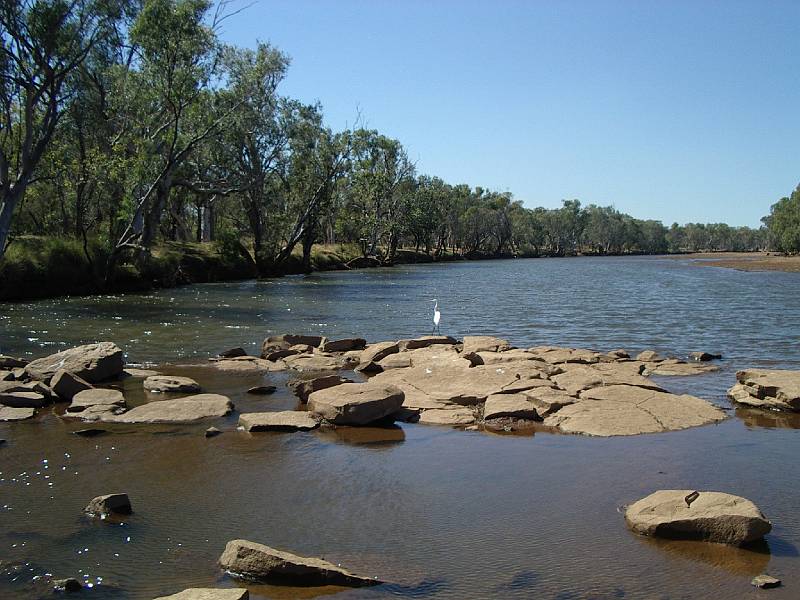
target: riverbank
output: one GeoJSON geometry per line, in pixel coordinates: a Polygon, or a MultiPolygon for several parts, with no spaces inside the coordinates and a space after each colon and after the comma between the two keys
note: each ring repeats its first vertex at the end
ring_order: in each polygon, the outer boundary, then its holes
{"type": "Polygon", "coordinates": [[[743,271],[768,271],[791,272],[800,272],[800,256],[789,256],[766,252],[733,252],[731,253],[695,253],[678,256],[682,259],[691,259],[697,266],[708,266],[728,268],[743,271]]]}

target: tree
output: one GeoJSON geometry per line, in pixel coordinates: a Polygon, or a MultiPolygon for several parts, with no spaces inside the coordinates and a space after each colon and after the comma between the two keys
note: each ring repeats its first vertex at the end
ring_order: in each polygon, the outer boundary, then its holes
{"type": "Polygon", "coordinates": [[[770,215],[762,219],[768,230],[770,248],[792,254],[800,252],[800,184],[789,197],[784,197],[771,207],[770,215]]]}

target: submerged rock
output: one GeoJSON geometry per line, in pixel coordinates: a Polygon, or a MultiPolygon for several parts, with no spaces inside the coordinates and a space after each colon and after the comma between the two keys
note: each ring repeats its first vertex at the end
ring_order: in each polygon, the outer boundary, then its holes
{"type": "Polygon", "coordinates": [[[208,427],[203,435],[207,438],[214,437],[219,435],[223,433],[221,430],[215,427],[208,427]]]}
{"type": "Polygon", "coordinates": [[[72,432],[75,436],[76,435],[83,437],[95,437],[107,433],[107,430],[102,429],[98,428],[86,428],[84,429],[76,430],[72,432]]]}
{"type": "Polygon", "coordinates": [[[86,381],[74,374],[61,368],[55,373],[50,382],[51,390],[64,401],[71,401],[76,394],[82,391],[92,389],[93,386],[86,381]]]}
{"type": "Polygon", "coordinates": [[[626,523],[634,532],[644,535],[676,539],[689,539],[723,543],[739,546],[758,540],[771,531],[772,526],[754,503],[742,497],[720,492],[699,491],[693,500],[694,490],[660,490],[630,505],[625,512],[626,523]]]}
{"type": "Polygon", "coordinates": [[[381,584],[379,580],[356,575],[338,566],[318,558],[304,557],[245,540],[238,539],[228,542],[224,551],[219,560],[220,566],[233,577],[255,582],[268,582],[301,585],[320,585],[365,586],[381,584]]]}
{"type": "Polygon", "coordinates": [[[248,389],[247,392],[248,394],[259,395],[267,395],[272,394],[277,390],[276,386],[272,385],[263,385],[261,386],[255,386],[248,389]]]}
{"type": "Polygon", "coordinates": [[[83,511],[89,514],[103,517],[112,514],[118,514],[127,515],[132,513],[132,509],[130,501],[126,493],[122,493],[111,494],[103,495],[93,498],[83,511]]]}
{"type": "Polygon", "coordinates": [[[390,416],[402,406],[404,398],[404,392],[396,386],[368,382],[366,383],[346,383],[311,393],[308,399],[308,411],[313,415],[337,425],[364,425],[390,416]]]}
{"type": "Polygon", "coordinates": [[[582,392],[578,402],[562,408],[545,419],[545,425],[558,427],[562,432],[601,436],[633,435],[683,429],[724,420],[726,414],[707,401],[688,395],[678,395],[627,385],[611,385],[582,392]]]}
{"type": "Polygon", "coordinates": [[[146,391],[161,393],[196,393],[201,391],[200,385],[194,380],[188,377],[162,375],[148,376],[143,383],[143,387],[146,391]]]}
{"type": "Polygon", "coordinates": [[[289,334],[267,337],[262,344],[262,357],[266,358],[266,356],[272,352],[279,350],[287,350],[296,345],[300,345],[318,347],[324,339],[320,336],[299,335],[289,334]]]}
{"type": "Polygon", "coordinates": [[[30,362],[25,368],[26,374],[33,379],[44,381],[48,381],[60,370],[68,371],[90,383],[94,383],[117,377],[124,371],[123,351],[113,342],[101,342],[76,347],[30,362]]]}
{"type": "Polygon", "coordinates": [[[7,421],[16,421],[28,419],[34,417],[36,409],[28,407],[19,408],[4,406],[0,405],[0,422],[7,421]]]}
{"type": "Polygon", "coordinates": [[[751,580],[751,585],[752,585],[758,588],[767,589],[775,588],[781,586],[781,580],[767,574],[762,574],[757,576],[751,580]]]}
{"type": "Polygon", "coordinates": [[[230,413],[233,409],[233,403],[225,396],[214,394],[201,394],[178,399],[154,401],[134,408],[124,413],[117,415],[107,414],[100,419],[105,422],[120,423],[184,423],[209,418],[221,417],[230,413]]]}
{"type": "Polygon", "coordinates": [[[737,371],[736,378],[738,383],[731,388],[728,393],[729,397],[738,403],[756,407],[780,410],[800,411],[800,370],[776,370],[753,369],[737,371]]]}
{"type": "Polygon", "coordinates": [[[162,596],[154,599],[157,600],[249,600],[249,593],[247,589],[239,588],[189,588],[178,593],[167,596],[162,596]]]}
{"type": "Polygon", "coordinates": [[[243,413],[239,418],[239,424],[247,431],[255,432],[260,431],[305,431],[314,429],[319,426],[319,421],[314,418],[306,411],[279,411],[277,412],[243,413]]]}
{"type": "Polygon", "coordinates": [[[701,362],[705,362],[722,358],[722,354],[715,354],[702,351],[695,351],[697,352],[692,352],[688,355],[692,360],[701,362]]]}

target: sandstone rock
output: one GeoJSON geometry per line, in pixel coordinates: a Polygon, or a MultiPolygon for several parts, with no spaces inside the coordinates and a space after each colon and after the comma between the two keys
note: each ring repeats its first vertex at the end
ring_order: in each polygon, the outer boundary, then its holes
{"type": "Polygon", "coordinates": [[[573,404],[578,401],[575,397],[571,396],[565,391],[544,387],[525,390],[523,394],[526,398],[534,407],[538,416],[542,419],[566,406],[573,404]]]}
{"type": "Polygon", "coordinates": [[[338,371],[344,367],[344,360],[340,357],[323,354],[315,354],[311,355],[301,354],[287,357],[283,361],[289,369],[301,372],[311,372],[338,371]]]}
{"type": "Polygon", "coordinates": [[[464,336],[463,347],[462,353],[467,354],[485,352],[500,352],[510,350],[512,347],[508,341],[500,338],[489,336],[464,336]]]}
{"type": "Polygon", "coordinates": [[[275,350],[267,353],[262,357],[271,362],[275,362],[281,359],[303,353],[304,352],[300,350],[295,348],[290,348],[286,349],[275,350]]]}
{"type": "Polygon", "coordinates": [[[610,385],[581,392],[580,401],[562,408],[545,419],[545,425],[559,427],[563,432],[600,436],[633,435],[683,429],[723,420],[725,416],[723,412],[708,402],[689,395],[678,395],[627,385],[610,385]]]}
{"type": "Polygon", "coordinates": [[[216,394],[200,394],[178,399],[154,401],[134,408],[122,414],[105,416],[101,419],[106,422],[127,423],[179,423],[190,422],[207,418],[221,417],[231,413],[233,405],[227,397],[216,394]]]}
{"type": "Polygon", "coordinates": [[[691,352],[689,355],[690,358],[695,361],[704,362],[723,358],[721,354],[714,354],[702,351],[697,351],[695,352],[691,352]]]}
{"type": "Polygon", "coordinates": [[[289,383],[289,387],[298,398],[303,402],[307,402],[309,395],[314,392],[347,383],[353,383],[351,380],[337,375],[328,375],[328,376],[316,378],[308,380],[297,380],[289,383]]]}
{"type": "Polygon", "coordinates": [[[600,354],[589,350],[546,346],[528,348],[528,352],[541,360],[551,364],[564,364],[568,363],[587,364],[593,364],[599,362],[600,354]]]}
{"type": "Polygon", "coordinates": [[[535,419],[538,417],[537,412],[534,406],[524,394],[493,394],[488,397],[484,405],[484,420],[506,417],[521,419],[535,419]]]}
{"type": "Polygon", "coordinates": [[[767,589],[775,588],[781,586],[781,580],[777,578],[771,576],[767,574],[762,574],[757,576],[751,580],[751,585],[752,585],[758,588],[767,589]]]}
{"type": "Polygon", "coordinates": [[[15,377],[13,372],[9,370],[0,370],[0,382],[8,382],[15,381],[15,377]]]}
{"type": "Polygon", "coordinates": [[[241,539],[229,541],[219,560],[220,566],[232,576],[249,581],[260,582],[274,581],[302,585],[321,585],[364,586],[382,583],[381,581],[356,575],[338,566],[318,558],[304,557],[282,551],[260,544],[241,539]]]}
{"type": "Polygon", "coordinates": [[[272,394],[277,390],[276,386],[272,385],[263,385],[261,386],[255,386],[248,389],[247,392],[248,394],[259,395],[267,395],[272,394]]]}
{"type": "Polygon", "coordinates": [[[401,350],[398,343],[389,341],[369,345],[360,355],[360,362],[356,370],[366,372],[378,372],[382,369],[376,364],[382,359],[401,350]]]}
{"type": "Polygon", "coordinates": [[[25,368],[26,374],[35,380],[48,381],[59,370],[68,371],[90,383],[97,382],[117,377],[124,371],[123,351],[113,342],[101,342],[76,347],[30,362],[25,368]]]}
{"type": "Polygon", "coordinates": [[[72,433],[79,436],[84,437],[95,437],[107,433],[107,431],[103,429],[95,428],[87,428],[73,431],[72,433]]]}
{"type": "Polygon", "coordinates": [[[744,498],[721,492],[703,491],[689,504],[686,499],[694,490],[660,490],[630,505],[625,512],[626,523],[634,532],[644,535],[677,539],[693,539],[737,545],[742,545],[758,540],[771,531],[771,525],[755,504],[744,498]]]}
{"type": "Polygon", "coordinates": [[[402,352],[402,353],[391,355],[382,359],[377,363],[380,371],[383,371],[400,368],[407,368],[412,366],[412,360],[409,352],[402,352]]]}
{"type": "Polygon", "coordinates": [[[489,365],[515,362],[525,360],[533,360],[539,362],[544,369],[547,364],[525,350],[516,349],[500,352],[482,351],[466,353],[461,354],[470,361],[473,366],[480,365],[489,365]]]}
{"type": "Polygon", "coordinates": [[[398,368],[402,368],[438,365],[448,367],[457,367],[466,368],[472,365],[455,350],[454,346],[444,345],[433,345],[403,352],[385,357],[378,363],[383,371],[398,368]]]}
{"type": "Polygon", "coordinates": [[[174,392],[193,393],[200,392],[202,387],[193,379],[186,377],[159,375],[147,377],[143,383],[143,388],[148,391],[153,392],[176,393],[174,392]]]}
{"type": "Polygon", "coordinates": [[[652,350],[647,350],[639,353],[635,358],[635,360],[645,362],[659,362],[665,359],[656,352],[652,350]]]}
{"type": "Polygon", "coordinates": [[[423,348],[434,345],[455,345],[458,341],[449,336],[434,335],[430,336],[424,336],[412,339],[405,339],[397,341],[400,351],[405,351],[423,348]]]}
{"type": "Polygon", "coordinates": [[[712,365],[696,363],[688,363],[674,359],[667,359],[660,362],[648,364],[644,371],[644,375],[679,376],[690,376],[702,374],[719,370],[719,367],[712,365]]]}
{"type": "Polygon", "coordinates": [[[127,494],[121,493],[115,493],[96,497],[90,501],[88,505],[85,507],[84,512],[97,516],[103,517],[112,514],[132,514],[131,504],[127,494]]]}
{"type": "Polygon", "coordinates": [[[403,405],[404,395],[403,390],[391,385],[382,385],[378,383],[369,382],[365,383],[346,383],[311,393],[308,398],[308,409],[311,414],[337,425],[362,425],[382,419],[397,411],[403,405]]]}
{"type": "Polygon", "coordinates": [[[345,352],[358,349],[363,349],[366,345],[366,340],[362,338],[348,338],[344,339],[330,341],[326,340],[320,344],[320,349],[324,352],[345,352]]]}
{"type": "Polygon", "coordinates": [[[239,588],[189,588],[178,593],[167,596],[158,597],[154,600],[249,600],[249,593],[247,589],[239,588]]]}
{"type": "Polygon", "coordinates": [[[99,406],[109,410],[117,408],[125,407],[125,400],[122,392],[113,389],[99,388],[91,388],[93,389],[84,390],[74,395],[72,402],[66,412],[73,413],[84,411],[89,408],[99,406]]]}
{"type": "Polygon", "coordinates": [[[17,421],[32,418],[35,414],[35,408],[17,408],[4,406],[0,406],[0,422],[9,421],[17,421]]]}
{"type": "Polygon", "coordinates": [[[206,429],[204,436],[207,438],[214,437],[219,435],[223,433],[222,432],[221,430],[215,427],[210,427],[206,429]]]}
{"type": "Polygon", "coordinates": [[[473,411],[466,407],[458,406],[453,408],[445,409],[440,408],[425,410],[420,413],[419,423],[439,425],[469,425],[476,421],[473,411]]]}
{"type": "Polygon", "coordinates": [[[300,344],[314,347],[318,347],[322,341],[323,337],[319,336],[285,334],[266,338],[262,344],[262,358],[271,352],[278,350],[285,350],[300,344]]]}
{"type": "Polygon", "coordinates": [[[630,355],[626,350],[622,349],[617,349],[608,352],[607,354],[608,356],[618,360],[626,359],[630,359],[630,355]]]}
{"type": "Polygon", "coordinates": [[[150,376],[159,375],[161,374],[158,371],[150,369],[138,368],[126,367],[123,372],[120,376],[121,379],[130,377],[144,379],[150,376]]]}
{"type": "Polygon", "coordinates": [[[248,356],[244,356],[228,359],[221,360],[211,363],[216,368],[228,372],[261,372],[282,371],[286,369],[286,365],[282,361],[272,362],[261,358],[248,356]]]}
{"type": "Polygon", "coordinates": [[[665,391],[654,382],[640,375],[635,375],[631,373],[624,367],[618,369],[616,364],[603,364],[602,366],[580,365],[571,365],[561,374],[551,377],[552,381],[572,395],[576,395],[582,391],[606,385],[623,384],[661,391],[665,391]]]}
{"type": "Polygon", "coordinates": [[[239,416],[239,424],[247,431],[302,431],[314,429],[319,426],[319,422],[307,412],[303,411],[282,411],[278,412],[243,413],[239,416]]]}
{"type": "Polygon", "coordinates": [[[50,385],[54,393],[59,396],[62,400],[71,401],[75,394],[85,390],[91,389],[92,385],[79,377],[68,371],[61,369],[56,372],[50,381],[50,385]]]}
{"type": "Polygon", "coordinates": [[[729,390],[729,396],[738,403],[763,408],[768,408],[781,410],[800,411],[800,370],[775,370],[753,369],[738,371],[736,375],[738,384],[729,390]]]}
{"type": "Polygon", "coordinates": [[[22,368],[28,365],[29,363],[27,360],[4,355],[0,355],[0,369],[7,370],[11,370],[17,368],[22,368]]]}
{"type": "Polygon", "coordinates": [[[11,407],[20,408],[28,407],[33,408],[38,408],[42,407],[49,402],[50,399],[39,393],[31,391],[9,391],[0,393],[0,405],[11,407]]]}
{"type": "Polygon", "coordinates": [[[220,352],[218,355],[219,357],[224,358],[233,358],[247,355],[246,351],[240,347],[236,347],[220,352]]]}

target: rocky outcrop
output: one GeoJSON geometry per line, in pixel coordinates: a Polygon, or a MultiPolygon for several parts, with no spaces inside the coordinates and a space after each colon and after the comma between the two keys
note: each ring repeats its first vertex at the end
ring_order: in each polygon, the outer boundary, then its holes
{"type": "Polygon", "coordinates": [[[758,540],[771,531],[771,525],[755,504],[745,498],[721,492],[684,490],[660,490],[630,505],[625,512],[626,523],[634,532],[644,535],[676,539],[690,539],[729,544],[740,546],[758,540]]]}
{"type": "Polygon", "coordinates": [[[666,359],[656,363],[647,363],[643,372],[646,375],[677,376],[690,376],[702,374],[710,372],[718,371],[719,367],[712,365],[695,362],[689,363],[675,359],[666,359]]]}
{"type": "Polygon", "coordinates": [[[333,340],[322,339],[323,340],[319,347],[322,352],[344,352],[363,349],[366,345],[366,340],[362,338],[343,338],[345,339],[333,340]]]}
{"type": "Polygon", "coordinates": [[[476,418],[474,413],[470,408],[459,406],[452,406],[447,408],[437,408],[424,410],[420,413],[419,420],[420,423],[435,425],[469,425],[476,422],[476,418]]]}
{"type": "Polygon", "coordinates": [[[518,394],[495,394],[488,397],[484,405],[484,410],[483,419],[487,420],[507,417],[518,419],[526,419],[530,420],[537,419],[538,415],[535,407],[529,400],[525,394],[520,393],[518,394]]]}
{"type": "Polygon", "coordinates": [[[590,350],[569,348],[550,346],[539,346],[537,347],[529,348],[528,352],[541,360],[554,365],[567,363],[588,364],[593,364],[599,362],[601,354],[590,350]]]}
{"type": "Polygon", "coordinates": [[[538,388],[530,389],[523,392],[524,396],[534,407],[538,416],[543,419],[549,415],[554,413],[566,406],[573,404],[579,400],[569,394],[565,391],[544,387],[538,388]]]}
{"type": "Polygon", "coordinates": [[[239,416],[239,425],[247,431],[253,432],[264,431],[305,431],[314,429],[319,426],[319,421],[311,416],[308,412],[302,411],[281,411],[277,412],[244,413],[239,416]]]}
{"type": "Polygon", "coordinates": [[[127,515],[132,513],[132,509],[130,501],[126,493],[117,493],[113,494],[104,495],[93,498],[83,511],[89,514],[102,517],[113,514],[127,515]]]}
{"type": "Polygon", "coordinates": [[[398,342],[388,341],[369,345],[360,355],[360,363],[355,370],[366,372],[379,372],[383,369],[377,363],[385,357],[400,351],[398,342]]]}
{"type": "Polygon", "coordinates": [[[752,369],[739,371],[736,375],[737,383],[728,392],[729,397],[737,403],[760,408],[764,408],[777,410],[800,411],[800,370],[776,370],[752,369]]]}
{"type": "Polygon", "coordinates": [[[160,375],[146,377],[143,383],[143,388],[148,391],[159,393],[196,393],[201,391],[200,385],[194,380],[187,377],[160,375]]]}
{"type": "Polygon", "coordinates": [[[300,345],[318,347],[324,339],[320,336],[287,334],[267,337],[262,344],[262,358],[266,358],[266,356],[272,352],[279,350],[286,350],[296,345],[300,345]]]}
{"type": "Polygon", "coordinates": [[[288,385],[295,395],[303,402],[307,402],[309,395],[314,392],[347,383],[353,383],[352,380],[336,375],[330,375],[306,380],[296,380],[289,383],[288,385]]]}
{"type": "Polygon", "coordinates": [[[25,368],[25,373],[32,379],[43,381],[48,381],[60,370],[66,370],[91,383],[102,381],[118,377],[124,371],[124,360],[122,350],[115,344],[111,342],[101,342],[76,347],[30,362],[25,368]]]}
{"type": "Polygon", "coordinates": [[[659,385],[643,376],[631,373],[624,368],[616,368],[616,364],[605,364],[597,366],[575,364],[568,366],[564,373],[550,377],[558,386],[575,396],[582,391],[606,385],[627,385],[640,387],[653,390],[664,391],[659,385]]]}
{"type": "Polygon", "coordinates": [[[11,390],[0,393],[0,405],[17,408],[40,408],[49,403],[50,399],[42,394],[22,387],[19,391],[11,390]]]}
{"type": "Polygon", "coordinates": [[[91,389],[92,385],[76,375],[68,371],[61,369],[55,373],[50,382],[50,386],[54,393],[60,398],[65,401],[71,401],[75,394],[85,390],[91,389]]]}
{"type": "Polygon", "coordinates": [[[338,566],[318,558],[304,557],[245,540],[240,539],[228,542],[224,551],[219,560],[220,566],[231,576],[248,581],[259,582],[286,583],[305,586],[312,585],[364,586],[380,584],[379,580],[356,575],[338,566]]]}
{"type": "Polygon", "coordinates": [[[34,417],[35,413],[35,408],[17,408],[0,405],[0,422],[13,421],[18,421],[28,419],[34,417]]]}
{"type": "Polygon", "coordinates": [[[651,350],[646,350],[639,353],[635,358],[635,360],[645,362],[659,362],[665,359],[655,351],[651,350]]]}
{"type": "Polygon", "coordinates": [[[178,399],[154,401],[134,408],[124,413],[117,415],[103,415],[100,420],[115,423],[184,423],[205,419],[225,416],[233,410],[233,405],[227,397],[216,394],[200,394],[178,399]]]}
{"type": "Polygon", "coordinates": [[[286,365],[282,361],[272,362],[262,358],[250,356],[242,356],[228,359],[218,360],[211,363],[215,368],[228,372],[259,372],[282,371],[286,369],[286,365]]]}
{"type": "Polygon", "coordinates": [[[249,600],[249,593],[247,589],[239,588],[189,588],[178,593],[167,596],[162,596],[154,599],[157,600],[249,600]]]}
{"type": "Polygon", "coordinates": [[[720,421],[725,418],[724,413],[707,401],[688,395],[679,395],[627,385],[610,385],[581,392],[580,401],[562,408],[545,419],[545,425],[558,427],[562,432],[601,436],[633,435],[683,429],[720,421]]]}
{"type": "Polygon", "coordinates": [[[457,340],[448,336],[432,335],[430,336],[423,336],[418,338],[398,340],[398,344],[400,351],[405,351],[425,348],[434,345],[453,345],[457,344],[457,340]]]}
{"type": "Polygon", "coordinates": [[[512,348],[511,344],[506,340],[491,336],[465,336],[463,342],[463,353],[467,354],[483,352],[490,352],[494,353],[506,351],[512,348]]]}
{"type": "Polygon", "coordinates": [[[16,368],[22,368],[29,364],[29,361],[19,358],[9,356],[5,355],[0,355],[0,369],[5,370],[12,370],[16,368]]]}
{"type": "Polygon", "coordinates": [[[403,405],[404,395],[402,390],[395,386],[371,382],[365,383],[346,383],[311,393],[308,399],[308,411],[315,416],[337,425],[363,425],[386,418],[398,410],[403,405]]]}

